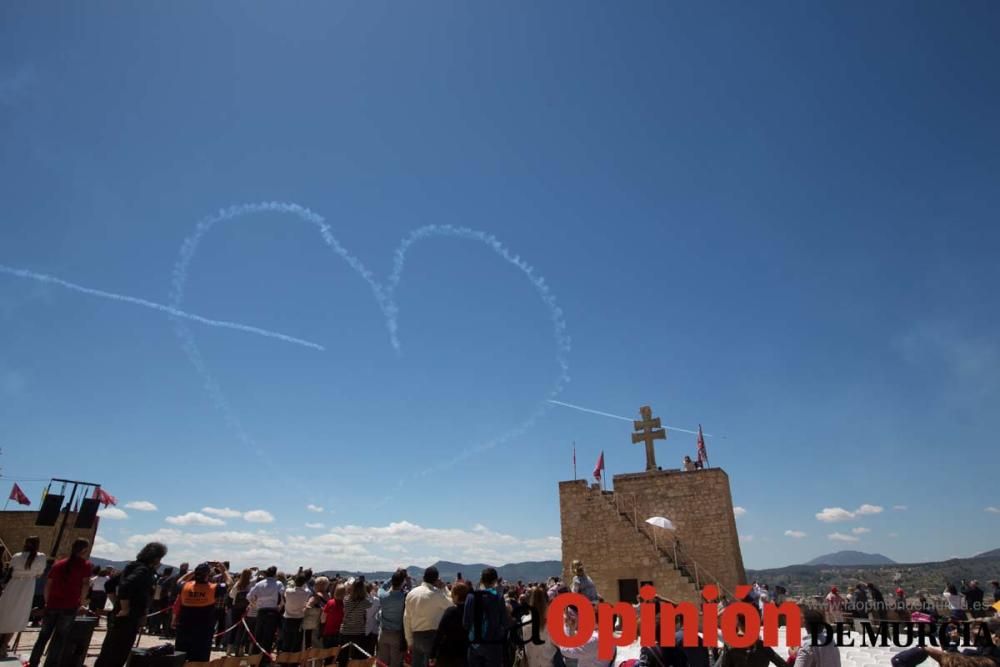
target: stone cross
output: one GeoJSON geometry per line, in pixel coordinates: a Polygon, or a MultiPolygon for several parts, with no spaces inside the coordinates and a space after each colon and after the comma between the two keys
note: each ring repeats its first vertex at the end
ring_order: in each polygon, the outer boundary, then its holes
{"type": "Polygon", "coordinates": [[[661,428],[661,418],[653,418],[651,406],[641,406],[640,411],[641,420],[633,421],[636,433],[631,436],[633,445],[640,442],[645,442],[646,464],[646,470],[657,470],[653,440],[666,439],[666,431],[661,428]]]}

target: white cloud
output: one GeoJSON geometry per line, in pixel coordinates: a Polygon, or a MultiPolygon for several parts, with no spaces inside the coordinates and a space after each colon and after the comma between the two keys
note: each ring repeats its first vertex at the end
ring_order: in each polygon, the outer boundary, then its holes
{"type": "Polygon", "coordinates": [[[206,514],[223,518],[237,518],[243,515],[241,511],[232,509],[228,507],[222,508],[204,507],[201,511],[206,514]]]}
{"type": "Polygon", "coordinates": [[[850,542],[858,542],[859,538],[858,537],[837,532],[835,532],[828,535],[828,539],[835,541],[850,542]]]}
{"type": "Polygon", "coordinates": [[[307,510],[311,512],[322,513],[324,510],[324,507],[309,503],[306,507],[307,510]]]}
{"type": "Polygon", "coordinates": [[[854,527],[851,532],[856,535],[864,534],[871,532],[869,528],[865,527],[854,527]]]}
{"type": "Polygon", "coordinates": [[[141,500],[139,501],[131,501],[126,503],[125,507],[131,509],[138,511],[158,511],[158,507],[150,501],[141,500]]]}
{"type": "Polygon", "coordinates": [[[739,540],[743,542],[752,542],[754,539],[754,535],[750,534],[746,534],[748,535],[741,535],[739,536],[739,540]]]}
{"type": "Polygon", "coordinates": [[[747,513],[746,509],[740,506],[735,506],[733,509],[734,515],[737,519],[743,516],[747,513]]]}
{"type": "Polygon", "coordinates": [[[304,524],[306,528],[315,529],[321,529],[325,527],[326,526],[322,523],[312,523],[308,522],[304,524]]]}
{"type": "Polygon", "coordinates": [[[112,560],[125,560],[133,558],[136,552],[128,550],[117,543],[110,541],[98,534],[95,538],[94,544],[92,550],[92,555],[96,557],[112,560]]]}
{"type": "Polygon", "coordinates": [[[834,507],[832,508],[823,508],[823,510],[815,515],[818,520],[826,523],[835,522],[847,521],[854,518],[854,513],[840,507],[834,507]]]}
{"type": "Polygon", "coordinates": [[[898,533],[894,532],[890,532],[887,536],[890,538],[896,538],[898,537],[898,533]]]}
{"type": "Polygon", "coordinates": [[[273,523],[275,520],[274,516],[269,512],[265,510],[252,510],[243,514],[243,519],[248,522],[253,523],[273,523]]]}
{"type": "Polygon", "coordinates": [[[877,514],[883,512],[884,508],[880,506],[868,504],[862,504],[859,508],[852,512],[841,507],[824,508],[821,512],[816,513],[816,518],[820,521],[829,523],[836,522],[849,521],[861,516],[877,514]]]}
{"type": "Polygon", "coordinates": [[[789,529],[784,532],[784,535],[796,539],[800,539],[806,537],[806,533],[802,531],[789,529]]]}
{"type": "Polygon", "coordinates": [[[225,525],[225,522],[217,518],[214,518],[198,512],[189,512],[182,515],[165,517],[166,522],[175,525],[187,526],[190,525],[213,526],[220,526],[225,525]]]}
{"type": "Polygon", "coordinates": [[[128,518],[128,514],[124,510],[111,506],[99,510],[98,515],[103,518],[115,520],[123,520],[128,518]]]}
{"type": "Polygon", "coordinates": [[[908,506],[906,505],[894,505],[892,509],[895,511],[904,511],[908,510],[908,506]]]}
{"type": "Polygon", "coordinates": [[[993,506],[989,506],[984,509],[985,512],[992,513],[996,513],[1000,514],[1000,508],[993,506]]]}
{"type": "Polygon", "coordinates": [[[234,567],[275,565],[293,569],[299,565],[311,566],[315,570],[387,570],[403,565],[426,566],[439,559],[463,562],[483,562],[498,565],[529,560],[560,560],[561,543],[559,536],[525,537],[501,533],[484,526],[465,528],[424,527],[405,520],[378,526],[340,525],[321,533],[300,534],[288,533],[276,529],[191,531],[174,528],[164,528],[150,534],[132,535],[126,543],[137,548],[151,540],[161,541],[169,545],[171,562],[200,562],[206,560],[232,560],[234,567]],[[405,562],[400,561],[400,553],[406,553],[405,562]]]}

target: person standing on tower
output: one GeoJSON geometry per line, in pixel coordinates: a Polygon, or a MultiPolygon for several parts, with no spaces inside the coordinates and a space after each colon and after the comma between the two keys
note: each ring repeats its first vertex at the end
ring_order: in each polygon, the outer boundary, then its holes
{"type": "Polygon", "coordinates": [[[596,586],[593,581],[586,573],[583,564],[580,560],[574,560],[572,564],[574,575],[571,586],[571,592],[581,594],[588,598],[592,603],[597,603],[599,596],[596,586]]]}

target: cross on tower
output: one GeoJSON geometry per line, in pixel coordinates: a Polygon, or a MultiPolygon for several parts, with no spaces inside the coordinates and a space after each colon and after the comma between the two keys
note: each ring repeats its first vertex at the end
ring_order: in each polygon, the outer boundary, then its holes
{"type": "Polygon", "coordinates": [[[650,406],[641,406],[640,411],[641,420],[633,420],[635,432],[631,436],[633,445],[640,442],[645,442],[646,464],[646,470],[657,470],[653,440],[666,439],[666,431],[661,428],[661,418],[653,418],[650,406]]]}

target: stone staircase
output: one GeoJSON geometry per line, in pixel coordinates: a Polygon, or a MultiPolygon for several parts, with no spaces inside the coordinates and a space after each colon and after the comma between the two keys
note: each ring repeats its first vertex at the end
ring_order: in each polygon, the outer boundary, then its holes
{"type": "Polygon", "coordinates": [[[626,508],[618,503],[613,492],[593,489],[590,491],[599,497],[597,502],[609,510],[606,514],[636,534],[638,539],[648,550],[650,559],[665,567],[673,574],[667,582],[655,582],[659,594],[678,601],[689,601],[694,602],[700,600],[700,592],[695,576],[685,562],[679,564],[674,561],[673,544],[658,544],[643,527],[636,524],[631,506],[626,508]]]}
{"type": "Polygon", "coordinates": [[[654,528],[645,523],[645,514],[626,499],[616,498],[614,491],[599,491],[602,498],[614,512],[617,517],[635,530],[648,544],[655,554],[660,563],[670,567],[679,574],[682,589],[690,588],[693,600],[700,600],[701,588],[708,584],[716,584],[720,592],[733,598],[735,594],[721,584],[712,574],[702,567],[692,558],[681,550],[675,550],[673,541],[668,539],[666,530],[663,541],[656,540],[652,535],[654,528]]]}

